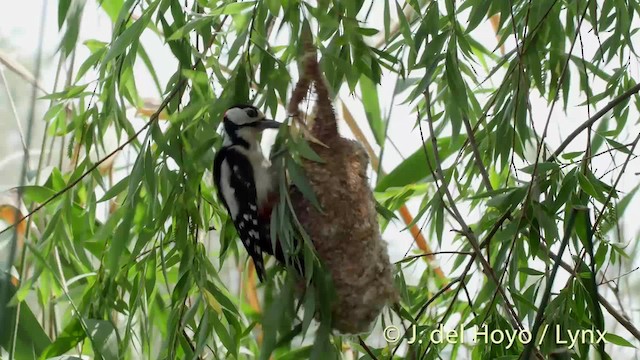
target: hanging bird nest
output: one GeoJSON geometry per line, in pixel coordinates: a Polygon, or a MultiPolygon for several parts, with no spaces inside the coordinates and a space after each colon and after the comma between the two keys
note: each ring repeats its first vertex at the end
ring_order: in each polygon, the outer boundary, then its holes
{"type": "Polygon", "coordinates": [[[341,137],[338,130],[336,117],[329,92],[319,68],[314,48],[309,41],[305,41],[306,54],[301,76],[294,90],[288,106],[288,113],[299,120],[299,105],[305,98],[310,87],[314,83],[316,98],[315,117],[307,136],[313,138],[309,143],[315,152],[323,159],[323,163],[302,159],[302,166],[321,207],[321,212],[314,206],[293,186],[290,191],[293,208],[300,222],[312,241],[320,259],[330,272],[337,297],[332,309],[332,327],[340,332],[354,334],[368,331],[384,306],[396,300],[397,295],[393,283],[392,269],[385,244],[381,237],[374,198],[367,177],[369,158],[364,148],[359,142],[341,137]]]}

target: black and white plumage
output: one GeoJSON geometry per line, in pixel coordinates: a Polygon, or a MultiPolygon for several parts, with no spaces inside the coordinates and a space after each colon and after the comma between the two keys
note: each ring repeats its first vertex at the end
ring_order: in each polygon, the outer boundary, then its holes
{"type": "Polygon", "coordinates": [[[262,253],[275,254],[279,261],[284,261],[281,248],[273,251],[269,231],[269,217],[263,216],[266,211],[270,216],[270,201],[275,191],[276,182],[269,160],[265,158],[261,150],[259,141],[261,132],[266,129],[279,127],[280,123],[265,118],[264,114],[258,109],[250,105],[236,105],[226,111],[223,122],[224,128],[224,140],[223,145],[216,155],[214,162],[214,181],[219,195],[233,221],[242,243],[253,260],[260,282],[265,279],[265,271],[262,253]]]}

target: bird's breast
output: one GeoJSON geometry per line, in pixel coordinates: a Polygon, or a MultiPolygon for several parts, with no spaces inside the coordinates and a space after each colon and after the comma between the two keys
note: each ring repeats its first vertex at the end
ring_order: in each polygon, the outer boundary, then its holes
{"type": "Polygon", "coordinates": [[[256,188],[257,201],[259,206],[267,202],[269,195],[273,190],[274,186],[273,175],[271,169],[271,164],[269,160],[265,158],[262,152],[242,150],[249,160],[253,170],[254,180],[256,188]]]}

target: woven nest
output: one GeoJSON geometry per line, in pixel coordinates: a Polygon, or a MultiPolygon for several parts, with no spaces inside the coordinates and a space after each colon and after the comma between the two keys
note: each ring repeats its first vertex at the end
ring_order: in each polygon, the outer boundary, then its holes
{"type": "Polygon", "coordinates": [[[332,327],[340,332],[354,334],[368,331],[386,304],[396,300],[396,293],[393,283],[392,268],[388,257],[386,245],[381,238],[373,194],[366,174],[369,161],[366,151],[359,142],[343,138],[338,133],[336,117],[326,85],[319,69],[314,50],[307,52],[303,73],[293,92],[288,108],[289,113],[294,116],[299,115],[299,104],[304,100],[311,83],[315,83],[315,91],[317,96],[315,119],[309,133],[327,147],[310,140],[310,145],[325,163],[303,160],[302,166],[324,212],[319,212],[300,192],[292,188],[290,195],[296,215],[313,242],[320,259],[331,274],[337,297],[332,309],[332,327]]]}

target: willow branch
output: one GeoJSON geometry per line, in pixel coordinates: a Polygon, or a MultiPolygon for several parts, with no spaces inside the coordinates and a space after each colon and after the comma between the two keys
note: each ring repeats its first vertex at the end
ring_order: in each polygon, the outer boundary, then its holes
{"type": "Polygon", "coordinates": [[[46,89],[37,81],[33,74],[30,73],[24,66],[7,54],[0,50],[0,63],[7,67],[8,69],[16,74],[24,80],[41,91],[47,93],[46,89]]]}
{"type": "MultiPolygon", "coordinates": [[[[99,160],[94,164],[75,180],[59,191],[50,197],[16,222],[12,224],[5,229],[0,231],[0,235],[16,226],[19,223],[30,217],[39,211],[44,207],[74,187],[87,176],[96,169],[103,163],[137,139],[138,136],[152,125],[159,118],[161,113],[168,105],[171,100],[183,90],[187,83],[187,78],[182,78],[173,88],[143,127],[114,150],[99,160]]],[[[199,59],[193,67],[194,70],[201,63],[203,57],[200,57],[199,59]]],[[[228,16],[225,16],[217,29],[218,30],[222,27],[228,16]]],[[[205,53],[215,40],[215,36],[214,36],[205,50],[205,53]]]]}
{"type": "Polygon", "coordinates": [[[27,214],[18,220],[18,222],[11,225],[4,230],[0,231],[0,235],[12,228],[18,223],[23,221],[39,211],[54,200],[74,187],[88,175],[99,167],[103,163],[120,151],[126,146],[130,144],[155,121],[158,119],[160,113],[179,92],[187,82],[184,77],[183,79],[179,81],[154,114],[150,118],[145,125],[126,141],[110,153],[98,161],[94,164],[75,180],[59,191],[50,197],[27,214]]]}
{"type": "Polygon", "coordinates": [[[411,261],[412,260],[426,256],[429,257],[436,255],[443,255],[447,254],[458,255],[471,255],[475,254],[473,252],[459,251],[440,251],[438,252],[434,252],[415,255],[406,257],[394,263],[395,264],[399,264],[411,261]]]}
{"type": "Polygon", "coordinates": [[[586,129],[587,129],[600,119],[616,106],[640,91],[640,83],[639,83],[612,100],[603,108],[579,126],[570,134],[566,138],[549,158],[544,161],[550,161],[555,160],[570,143],[581,133],[586,129]]]}
{"type": "Polygon", "coordinates": [[[477,144],[473,130],[467,117],[463,115],[463,122],[465,126],[468,136],[468,141],[473,153],[475,161],[477,167],[480,172],[485,188],[489,191],[493,190],[489,177],[488,173],[482,161],[481,155],[477,144]]]}
{"type": "MultiPolygon", "coordinates": [[[[638,340],[640,341],[640,330],[623,315],[619,312],[600,294],[598,294],[598,299],[600,303],[607,311],[611,315],[626,329],[638,340]]],[[[550,251],[544,242],[540,242],[541,249],[548,254],[551,259],[552,259],[573,276],[578,276],[577,272],[568,264],[562,260],[561,256],[550,251]]]]}
{"type": "MultiPolygon", "coordinates": [[[[430,101],[428,93],[425,93],[425,97],[427,109],[427,117],[431,138],[435,163],[434,169],[438,178],[442,184],[440,196],[447,198],[450,208],[453,213],[455,219],[462,228],[462,233],[469,241],[486,274],[491,280],[495,282],[497,290],[503,298],[507,306],[508,312],[521,329],[525,329],[524,328],[513,307],[492,268],[486,259],[482,256],[480,246],[476,236],[468,225],[459,211],[451,194],[448,188],[448,183],[441,166],[441,160],[439,154],[437,141],[433,125],[433,120],[431,116],[430,101]]],[[[422,135],[422,127],[419,121],[419,127],[422,135]]]]}
{"type": "MultiPolygon", "coordinates": [[[[542,324],[546,308],[549,302],[554,280],[557,274],[558,268],[560,264],[560,261],[556,261],[553,266],[551,273],[547,281],[543,296],[537,309],[536,315],[533,327],[531,331],[531,339],[536,339],[537,334],[542,324]]],[[[572,208],[571,212],[567,223],[562,241],[559,249],[557,258],[560,260],[567,246],[572,233],[577,214],[576,208],[572,208]]],[[[520,357],[525,360],[529,358],[535,344],[535,341],[531,341],[526,345],[524,350],[520,357]]]]}

